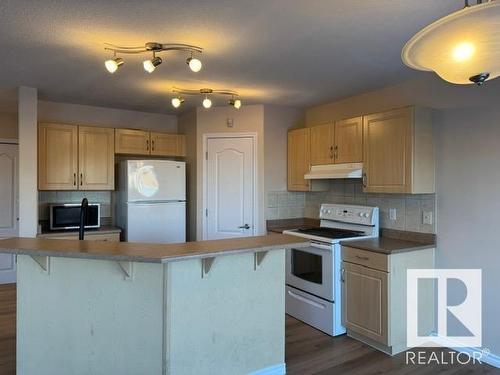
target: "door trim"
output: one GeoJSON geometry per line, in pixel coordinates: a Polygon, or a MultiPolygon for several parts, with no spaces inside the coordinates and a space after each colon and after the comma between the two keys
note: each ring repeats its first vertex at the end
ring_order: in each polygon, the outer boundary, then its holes
{"type": "Polygon", "coordinates": [[[208,225],[208,221],[205,213],[207,209],[208,196],[207,177],[208,160],[205,156],[208,150],[208,141],[211,139],[236,138],[251,138],[253,145],[253,203],[254,201],[253,210],[253,221],[252,225],[253,235],[256,235],[259,215],[258,192],[258,134],[255,132],[245,132],[241,133],[211,133],[203,134],[203,139],[202,143],[203,147],[202,153],[203,163],[203,186],[202,191],[203,201],[201,214],[202,216],[202,239],[207,241],[208,225]]]}

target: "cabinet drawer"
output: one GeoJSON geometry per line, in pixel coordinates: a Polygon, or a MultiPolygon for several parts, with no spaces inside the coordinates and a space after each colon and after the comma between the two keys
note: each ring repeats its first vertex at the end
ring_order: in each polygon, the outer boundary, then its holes
{"type": "Polygon", "coordinates": [[[342,260],[348,262],[365,266],[371,268],[387,272],[389,272],[389,256],[387,255],[364,250],[354,248],[347,246],[342,246],[342,260]]]}

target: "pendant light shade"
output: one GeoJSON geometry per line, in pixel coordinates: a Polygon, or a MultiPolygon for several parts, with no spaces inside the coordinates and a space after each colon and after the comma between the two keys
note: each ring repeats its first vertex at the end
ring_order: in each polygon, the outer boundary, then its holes
{"type": "Polygon", "coordinates": [[[491,1],[489,2],[468,7],[440,19],[424,28],[409,40],[402,51],[402,59],[405,64],[413,69],[436,72],[442,79],[455,84],[469,84],[474,83],[481,85],[485,80],[497,78],[500,74],[500,1],[491,1]]]}

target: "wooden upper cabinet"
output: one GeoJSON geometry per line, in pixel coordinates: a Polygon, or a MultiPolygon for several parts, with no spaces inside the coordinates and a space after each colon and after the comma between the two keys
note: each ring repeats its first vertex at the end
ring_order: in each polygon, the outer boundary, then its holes
{"type": "Polygon", "coordinates": [[[114,129],[110,128],[105,128],[89,127],[79,126],[79,177],[79,190],[114,190],[114,129]]]}
{"type": "Polygon", "coordinates": [[[304,175],[309,172],[310,164],[310,149],[311,145],[310,140],[310,128],[302,128],[289,131],[288,134],[288,191],[310,191],[310,182],[304,179],[304,175]]]}
{"type": "Polygon", "coordinates": [[[150,138],[151,140],[151,155],[166,156],[186,156],[185,144],[186,140],[184,135],[176,134],[159,133],[155,132],[151,132],[150,138]]]}
{"type": "Polygon", "coordinates": [[[363,183],[365,192],[396,193],[434,193],[435,189],[434,182],[434,146],[432,132],[431,112],[427,109],[410,107],[364,116],[363,121],[364,142],[363,146],[364,154],[364,166],[363,183]]]}
{"type": "Polygon", "coordinates": [[[363,161],[363,117],[358,117],[335,122],[334,137],[334,159],[335,163],[355,163],[363,161]]]}
{"type": "Polygon", "coordinates": [[[40,123],[38,129],[38,186],[39,190],[77,190],[78,156],[78,127],[71,125],[40,123]]]}
{"type": "Polygon", "coordinates": [[[115,129],[115,153],[119,154],[140,155],[150,155],[150,131],[127,129],[115,129]]]}
{"type": "Polygon", "coordinates": [[[327,124],[310,127],[310,161],[311,165],[317,165],[330,164],[334,163],[334,125],[329,123],[327,124]]]}

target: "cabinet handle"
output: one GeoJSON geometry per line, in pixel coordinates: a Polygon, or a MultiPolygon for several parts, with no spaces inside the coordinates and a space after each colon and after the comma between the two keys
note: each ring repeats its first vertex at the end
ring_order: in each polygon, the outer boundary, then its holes
{"type": "Polygon", "coordinates": [[[146,140],[146,151],[149,151],[149,140],[146,140]]]}
{"type": "Polygon", "coordinates": [[[77,174],[75,173],[74,172],[73,180],[73,184],[76,188],[77,184],[76,179],[77,178],[77,174]]]}
{"type": "Polygon", "coordinates": [[[153,140],[151,141],[152,147],[152,151],[155,151],[155,141],[153,140]]]}
{"type": "Polygon", "coordinates": [[[342,268],[341,273],[341,280],[344,284],[345,280],[345,270],[346,269],[342,268]]]}
{"type": "Polygon", "coordinates": [[[80,173],[80,186],[84,185],[83,184],[83,173],[80,173]]]}
{"type": "Polygon", "coordinates": [[[369,258],[365,256],[361,256],[357,255],[355,257],[358,259],[368,261],[369,259],[369,258]]]}
{"type": "Polygon", "coordinates": [[[362,182],[363,188],[366,188],[367,186],[367,177],[366,173],[363,173],[362,176],[362,182]]]}
{"type": "Polygon", "coordinates": [[[337,159],[338,159],[338,148],[337,144],[334,148],[335,152],[334,150],[334,158],[337,159]]]}
{"type": "Polygon", "coordinates": [[[333,146],[331,146],[330,149],[330,159],[333,159],[334,157],[333,146]]]}

